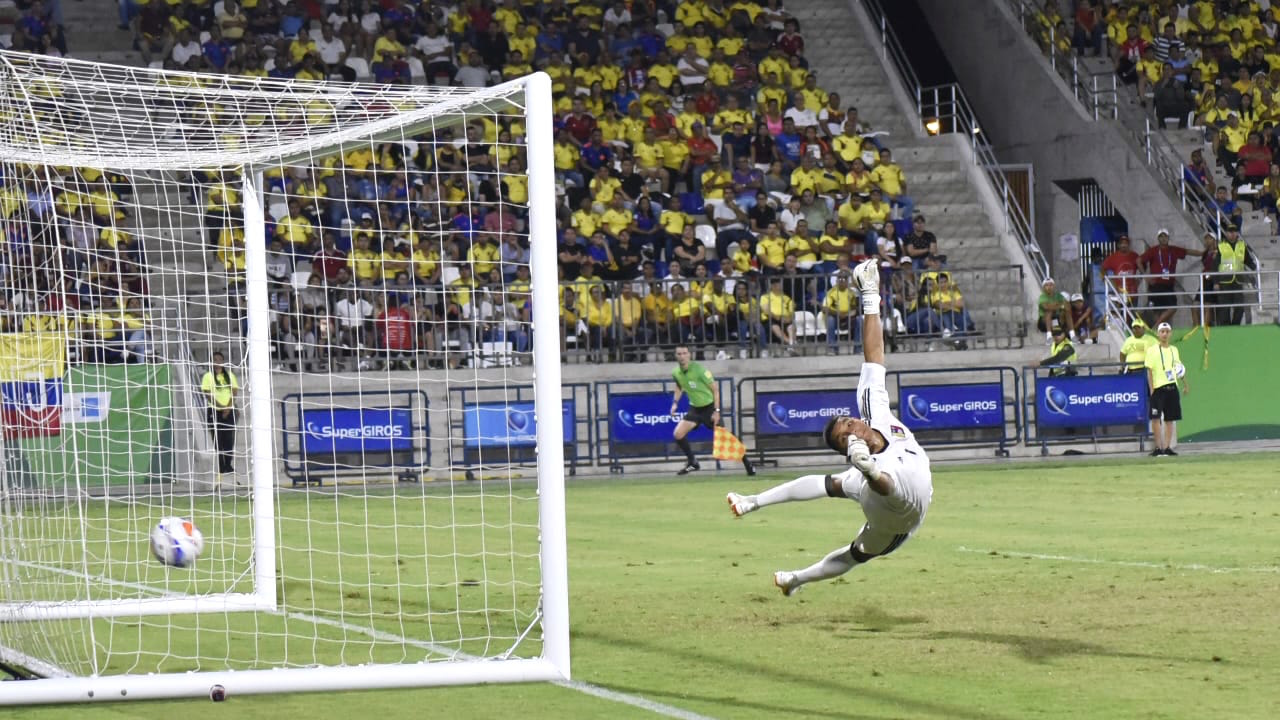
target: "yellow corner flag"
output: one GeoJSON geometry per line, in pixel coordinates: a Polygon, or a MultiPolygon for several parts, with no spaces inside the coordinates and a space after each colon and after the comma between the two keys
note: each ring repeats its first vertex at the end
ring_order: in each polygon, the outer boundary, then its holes
{"type": "Polygon", "coordinates": [[[716,425],[714,432],[713,457],[718,460],[728,461],[733,460],[742,460],[746,454],[746,446],[726,428],[716,425]]]}

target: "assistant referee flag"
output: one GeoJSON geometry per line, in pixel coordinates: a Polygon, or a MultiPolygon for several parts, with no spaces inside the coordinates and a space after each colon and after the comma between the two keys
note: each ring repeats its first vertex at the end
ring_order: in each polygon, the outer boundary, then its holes
{"type": "Polygon", "coordinates": [[[716,426],[714,430],[713,457],[718,460],[726,461],[733,460],[742,460],[746,454],[746,447],[740,440],[727,429],[721,426],[716,426]]]}

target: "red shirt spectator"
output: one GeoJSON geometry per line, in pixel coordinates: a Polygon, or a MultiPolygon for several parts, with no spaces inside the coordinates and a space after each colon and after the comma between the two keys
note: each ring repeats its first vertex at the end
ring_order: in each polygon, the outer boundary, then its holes
{"type": "Polygon", "coordinates": [[[1102,262],[1102,270],[1105,276],[1112,276],[1111,282],[1113,287],[1131,296],[1137,293],[1140,283],[1138,278],[1131,277],[1139,273],[1140,256],[1131,250],[1130,241],[1127,235],[1122,235],[1117,242],[1117,248],[1102,262]]]}
{"type": "Polygon", "coordinates": [[[701,123],[694,123],[692,127],[693,135],[686,141],[690,152],[690,159],[694,165],[706,164],[713,155],[717,154],[718,150],[714,141],[707,137],[701,123]]]}
{"type": "Polygon", "coordinates": [[[804,39],[797,31],[797,27],[793,21],[788,21],[785,29],[778,37],[776,41],[776,46],[780,49],[788,56],[799,55],[803,55],[804,47],[804,39]]]}
{"type": "Polygon", "coordinates": [[[697,95],[695,99],[695,108],[697,112],[705,117],[714,115],[719,109],[719,98],[711,88],[711,84],[707,83],[703,92],[697,95]]]}
{"type": "Polygon", "coordinates": [[[654,129],[656,134],[659,138],[666,136],[670,128],[675,127],[675,117],[664,109],[664,104],[659,102],[653,113],[648,120],[648,125],[654,129]]]}
{"type": "Polygon", "coordinates": [[[1272,159],[1270,150],[1260,143],[1260,137],[1255,133],[1250,133],[1248,141],[1238,152],[1238,158],[1243,164],[1246,177],[1250,182],[1260,182],[1268,176],[1272,159]]]}
{"type": "Polygon", "coordinates": [[[1187,256],[1187,252],[1185,248],[1170,245],[1168,231],[1161,229],[1158,234],[1158,244],[1147,249],[1140,258],[1141,264],[1150,274],[1157,274],[1163,277],[1148,279],[1148,287],[1157,286],[1164,287],[1172,285],[1174,281],[1171,275],[1176,272],[1178,262],[1187,256]]]}
{"type": "Polygon", "coordinates": [[[572,112],[566,115],[563,124],[564,128],[580,143],[585,143],[589,141],[592,133],[596,128],[597,124],[594,118],[590,113],[583,111],[581,112],[572,112]]]}
{"type": "Polygon", "coordinates": [[[329,241],[323,249],[314,256],[312,264],[312,272],[322,276],[326,282],[332,283],[337,279],[339,272],[347,267],[347,254],[337,248],[333,242],[329,241]]]}
{"type": "Polygon", "coordinates": [[[407,351],[412,349],[413,327],[413,318],[407,310],[399,306],[394,296],[388,296],[388,307],[377,315],[376,322],[383,348],[391,350],[407,351]]]}
{"type": "Polygon", "coordinates": [[[1135,64],[1141,60],[1148,43],[1140,37],[1130,37],[1121,45],[1121,56],[1135,64]]]}

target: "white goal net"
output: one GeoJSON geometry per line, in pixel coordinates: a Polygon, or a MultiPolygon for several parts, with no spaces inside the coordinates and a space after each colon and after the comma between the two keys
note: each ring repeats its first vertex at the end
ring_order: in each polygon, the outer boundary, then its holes
{"type": "Polygon", "coordinates": [[[562,415],[574,420],[560,386],[549,80],[541,74],[487,89],[317,83],[146,70],[0,52],[0,411],[0,667],[36,682],[6,683],[0,704],[200,696],[217,683],[236,693],[555,679],[568,677],[562,415]],[[168,567],[152,556],[148,536],[162,517],[188,518],[205,536],[203,551],[190,567],[168,567]]]}

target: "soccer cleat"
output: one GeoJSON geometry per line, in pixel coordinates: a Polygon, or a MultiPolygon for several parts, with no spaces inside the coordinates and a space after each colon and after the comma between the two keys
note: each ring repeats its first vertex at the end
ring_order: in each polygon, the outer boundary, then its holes
{"type": "Polygon", "coordinates": [[[783,595],[789,597],[799,590],[800,586],[796,581],[795,574],[788,571],[778,571],[774,573],[773,584],[782,591],[783,595]]]}
{"type": "Polygon", "coordinates": [[[878,260],[869,259],[854,267],[852,285],[864,295],[879,295],[880,272],[878,260]]]}
{"type": "Polygon", "coordinates": [[[1165,456],[1177,456],[1178,454],[1171,448],[1167,448],[1163,451],[1165,456]]]}
{"type": "Polygon", "coordinates": [[[756,475],[756,470],[753,464],[748,458],[744,456],[742,461],[745,471],[748,476],[752,476],[756,475]]]}
{"type": "Polygon", "coordinates": [[[726,499],[733,515],[740,518],[744,515],[757,509],[758,506],[753,498],[735,493],[731,492],[727,494],[726,499]]]}
{"type": "Polygon", "coordinates": [[[700,465],[695,461],[686,464],[677,474],[679,476],[683,476],[696,471],[700,470],[700,465]]]}

